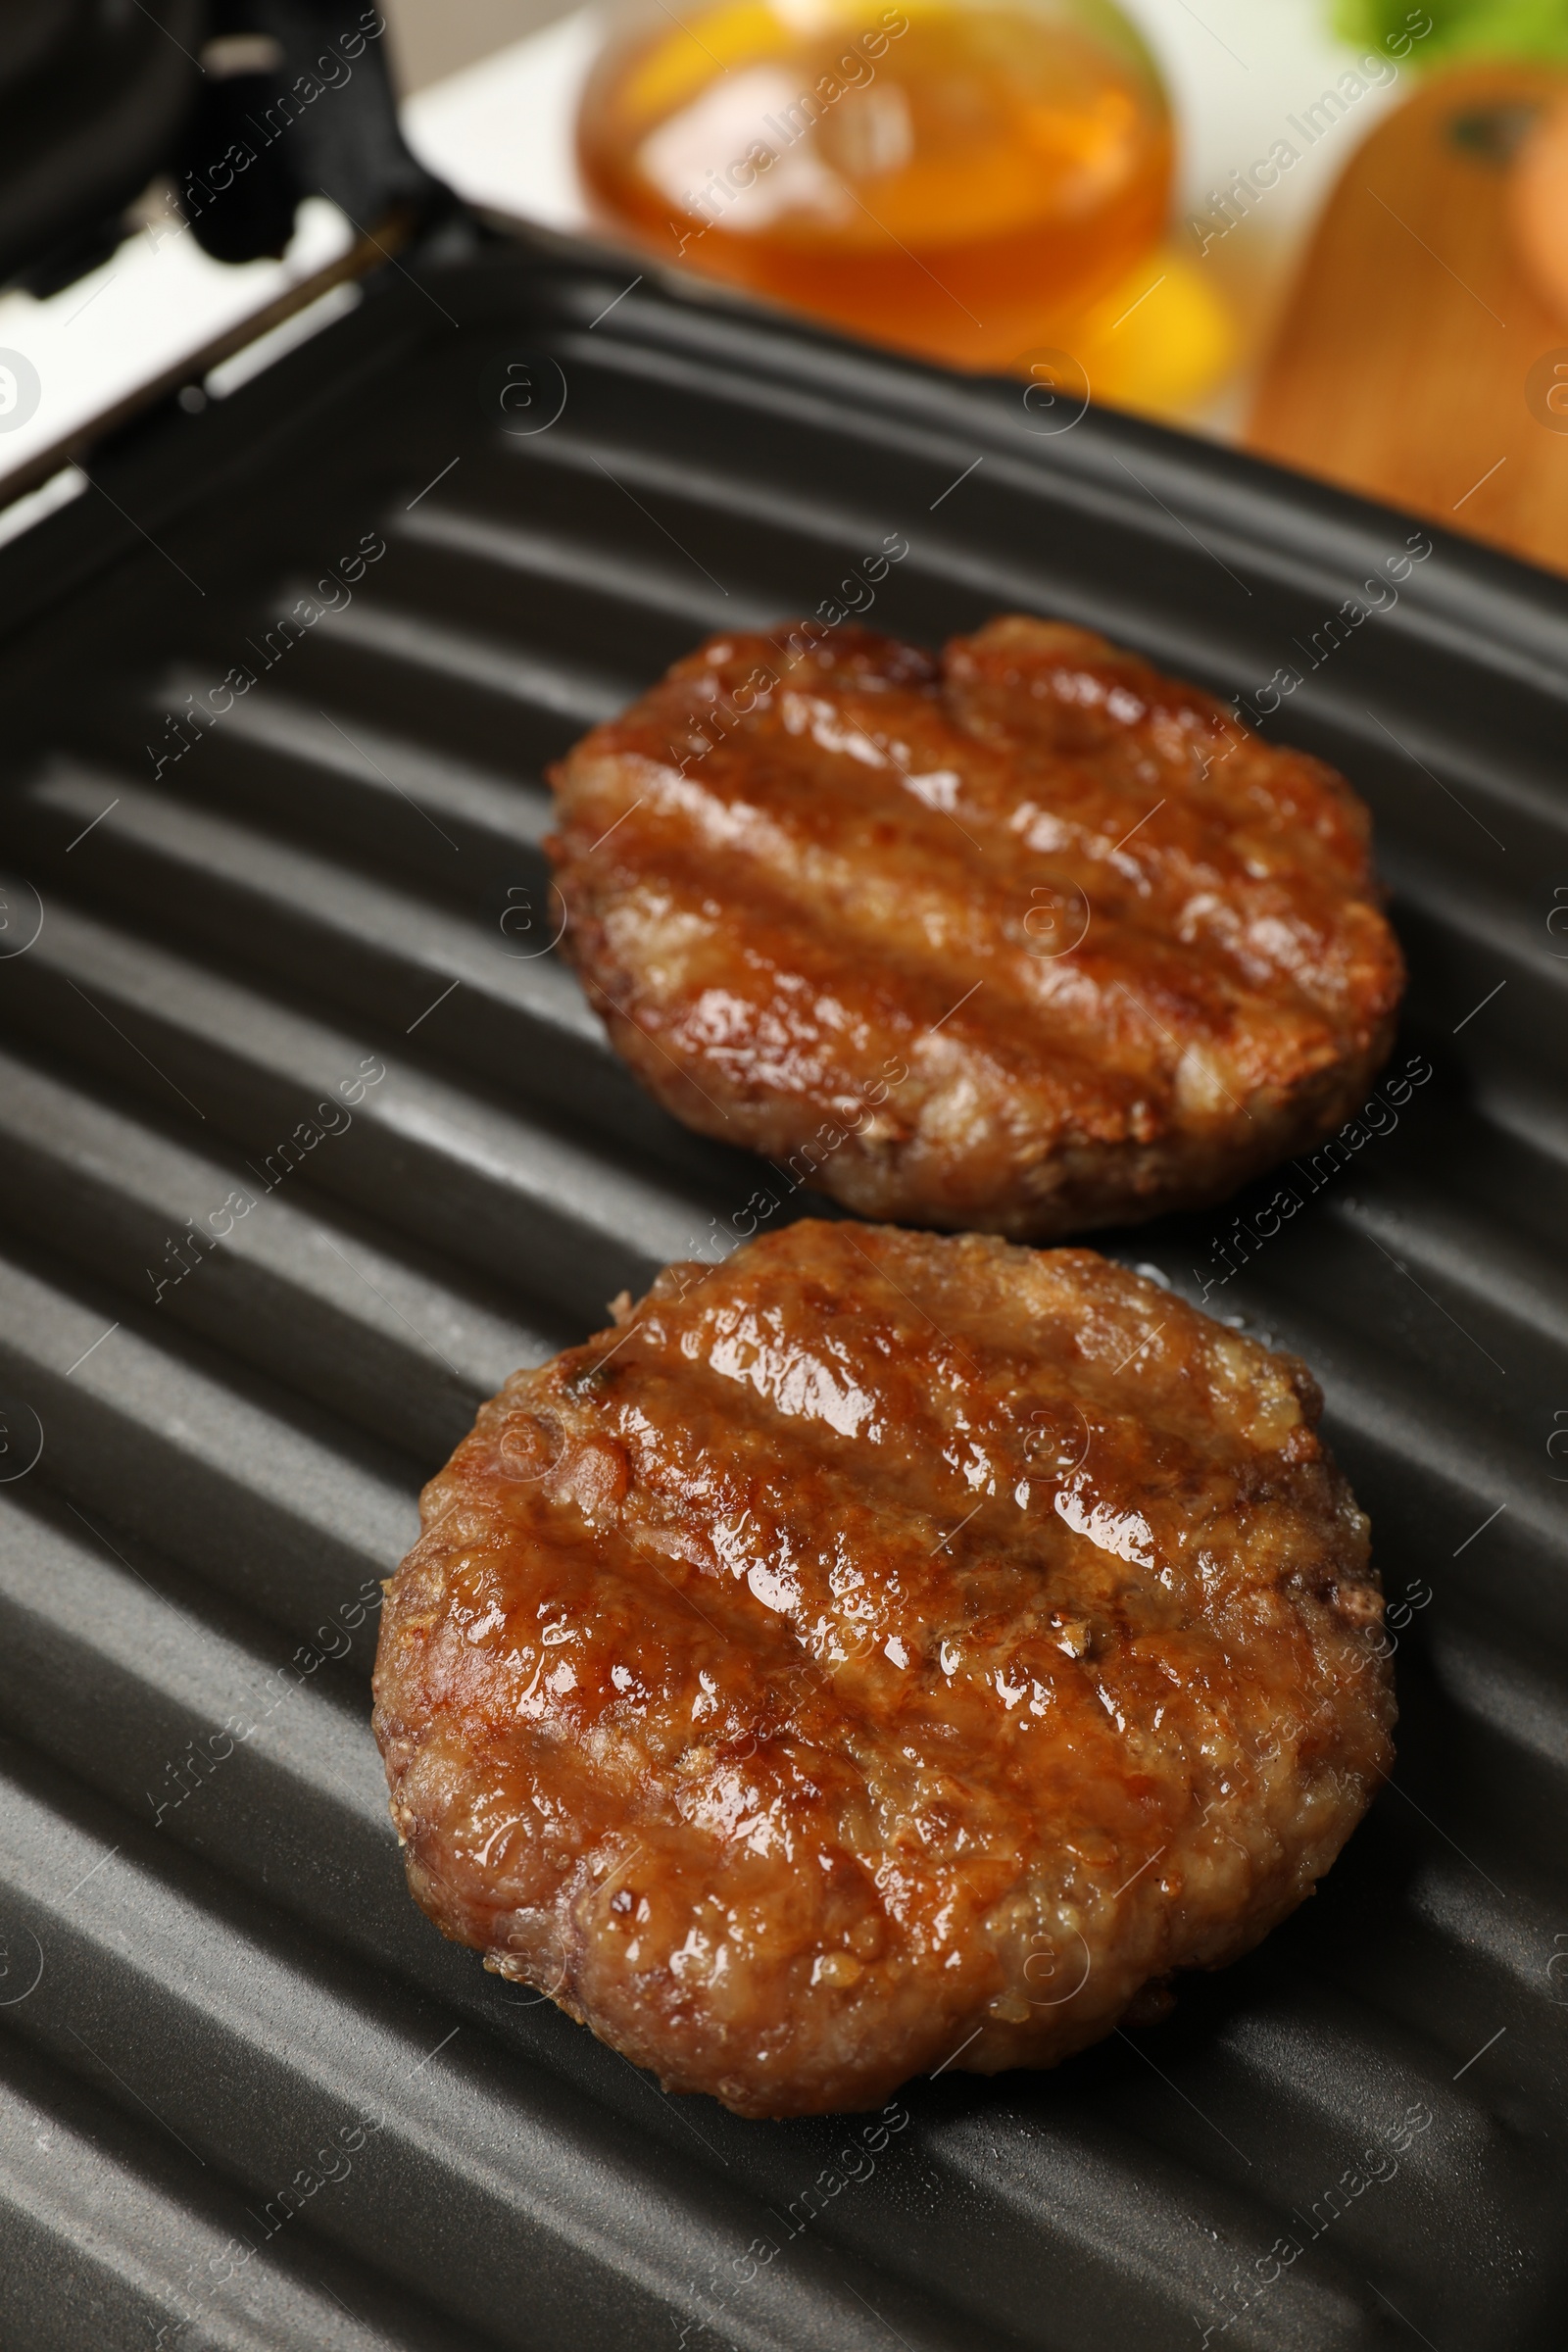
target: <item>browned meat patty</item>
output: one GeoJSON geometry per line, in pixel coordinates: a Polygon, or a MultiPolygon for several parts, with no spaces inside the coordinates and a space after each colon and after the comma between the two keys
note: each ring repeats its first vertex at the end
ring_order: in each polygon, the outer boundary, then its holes
{"type": "Polygon", "coordinates": [[[874,2105],[914,2073],[1049,2065],[1107,2033],[1152,1981],[1242,1954],[1298,1903],[1333,1861],[1390,1765],[1394,1707],[1366,1522],[1315,1433],[1321,1398],[1308,1373],[1097,1254],[809,1220],[756,1242],[719,1266],[672,1265],[616,1327],[508,1384],[422,1497],[425,1532],[389,1587],[376,1670],[376,1723],[414,1894],[439,1926],[506,1976],[533,1983],[672,2090],[710,2092],[743,2115],[780,2116],[874,2105]]]}
{"type": "Polygon", "coordinates": [[[1338,1126],[1358,1103],[1391,1044],[1403,968],[1371,878],[1368,813],[1340,776],[1311,757],[1267,746],[1212,699],[1074,626],[1010,616],[950,643],[940,658],[853,626],[808,648],[801,634],[712,638],[620,717],[592,731],[553,773],[560,826],[550,845],[568,916],[564,943],[617,1049],[666,1108],[702,1133],[752,1147],[862,1214],[1036,1239],[1208,1202],[1338,1126]]]}

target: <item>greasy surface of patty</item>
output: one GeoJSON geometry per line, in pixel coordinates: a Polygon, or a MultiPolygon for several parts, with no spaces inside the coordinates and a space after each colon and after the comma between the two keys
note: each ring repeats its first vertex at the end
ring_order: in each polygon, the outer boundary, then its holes
{"type": "Polygon", "coordinates": [[[719,1266],[673,1265],[616,1327],[508,1384],[422,1496],[425,1532],[389,1587],[376,1668],[376,1723],[414,1894],[439,1926],[507,1976],[532,1982],[671,2089],[709,2091],[744,2115],[788,2115],[874,2105],[913,2073],[1051,2064],[1107,2032],[1152,1979],[1238,1956],[1296,1906],[1336,1856],[1390,1764],[1394,1709],[1366,1522],[1315,1433],[1320,1398],[1308,1373],[1097,1254],[810,1220],[759,1240],[719,1266]]]}
{"type": "Polygon", "coordinates": [[[1038,1239],[1206,1202],[1344,1122],[1389,1050],[1403,968],[1371,880],[1368,812],[1338,774],[1311,757],[1266,745],[1211,698],[1075,626],[1010,616],[949,644],[940,659],[856,626],[807,648],[802,633],[713,638],[619,717],[594,729],[553,773],[560,820],[550,847],[568,915],[563,943],[620,1054],[668,1109],[701,1132],[758,1150],[862,1214],[1038,1239]]]}

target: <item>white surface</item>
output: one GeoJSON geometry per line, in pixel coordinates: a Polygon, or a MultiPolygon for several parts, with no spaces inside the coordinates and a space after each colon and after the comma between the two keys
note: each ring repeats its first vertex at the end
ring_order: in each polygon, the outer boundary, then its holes
{"type": "Polygon", "coordinates": [[[574,157],[574,125],[579,95],[601,39],[602,13],[588,7],[412,98],[403,108],[404,134],[419,159],[473,204],[568,232],[587,226],[588,211],[574,157]]]}
{"type": "Polygon", "coordinates": [[[136,232],[102,268],[43,302],[17,290],[0,295],[0,367],[9,351],[29,362],[39,380],[38,406],[29,417],[8,429],[0,410],[0,500],[5,477],[145,384],[169,371],[348,250],[353,234],[342,215],[322,199],[310,199],[301,207],[296,234],[283,260],[231,267],[208,258],[189,231],[176,229],[172,219],[136,232]]]}
{"type": "MultiPolygon", "coordinates": [[[[1356,61],[1356,52],[1328,34],[1328,0],[1202,0],[1200,17],[1179,0],[1119,0],[1126,14],[1138,24],[1164,74],[1182,137],[1176,209],[1179,221],[1205,206],[1208,191],[1266,152],[1274,138],[1289,137],[1299,150],[1303,143],[1286,128],[1286,118],[1311,103],[1356,61]]],[[[1404,95],[1409,86],[1406,69],[1390,60],[1392,81],[1353,103],[1343,121],[1285,173],[1257,215],[1260,223],[1273,218],[1280,236],[1299,237],[1320,209],[1350,153],[1396,94],[1404,95]]]]}

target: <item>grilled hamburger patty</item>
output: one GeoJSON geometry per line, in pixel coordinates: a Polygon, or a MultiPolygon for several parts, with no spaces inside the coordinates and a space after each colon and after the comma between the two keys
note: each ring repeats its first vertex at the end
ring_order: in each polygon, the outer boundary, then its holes
{"type": "Polygon", "coordinates": [[[802,633],[712,638],[618,718],[593,730],[552,774],[560,819],[549,847],[567,912],[564,944],[617,1050],[667,1109],[703,1133],[756,1149],[862,1214],[1036,1239],[1206,1203],[1344,1122],[1388,1052],[1403,977],[1397,946],[1376,904],[1366,810],[1341,777],[1314,758],[1265,745],[1211,698],[1074,626],[1011,616],[950,643],[940,658],[856,626],[808,648],[802,633]]]}
{"type": "Polygon", "coordinates": [[[672,1265],[615,1327],[506,1385],[423,1496],[424,1533],[388,1588],[375,1679],[376,1723],[413,1892],[438,1926],[506,1976],[533,1983],[672,2090],[710,2092],[743,2115],[780,2116],[874,2105],[915,2072],[1050,2065],[1108,2032],[1152,1980],[1234,1959],[1297,1905],[1335,1858],[1390,1764],[1394,1707],[1366,1522],[1315,1432],[1321,1400],[1309,1373],[1097,1254],[809,1220],[758,1240],[718,1266],[672,1265]]]}

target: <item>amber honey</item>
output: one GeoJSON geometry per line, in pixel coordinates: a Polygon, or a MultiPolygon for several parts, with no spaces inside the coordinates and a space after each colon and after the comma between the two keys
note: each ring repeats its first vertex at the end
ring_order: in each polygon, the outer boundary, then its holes
{"type": "Polygon", "coordinates": [[[654,254],[841,323],[857,332],[963,367],[1005,368],[1061,334],[1155,246],[1164,224],[1173,157],[1168,114],[1157,77],[1132,31],[1109,6],[902,0],[746,0],[672,14],[654,2],[613,33],[588,83],[579,120],[579,161],[605,222],[633,232],[654,254]]]}

